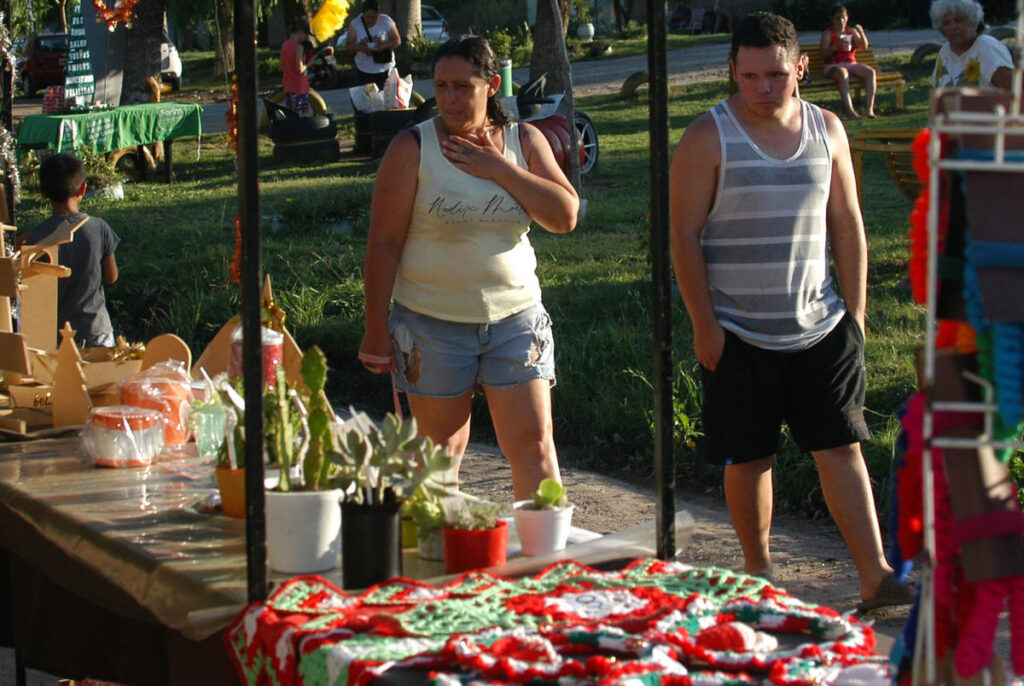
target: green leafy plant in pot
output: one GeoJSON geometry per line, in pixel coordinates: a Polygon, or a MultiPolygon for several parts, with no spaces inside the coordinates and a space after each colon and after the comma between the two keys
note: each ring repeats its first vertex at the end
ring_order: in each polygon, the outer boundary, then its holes
{"type": "Polygon", "coordinates": [[[513,506],[513,515],[524,556],[537,556],[550,554],[565,548],[570,529],[574,505],[568,502],[564,486],[557,479],[545,478],[539,485],[532,498],[515,502],[513,506]]]}
{"type": "Polygon", "coordinates": [[[434,494],[436,487],[429,477],[450,468],[451,460],[445,447],[435,445],[430,438],[417,436],[417,426],[414,418],[403,420],[389,413],[379,427],[357,417],[355,429],[346,431],[337,441],[337,450],[329,455],[337,470],[332,482],[342,487],[346,495],[342,507],[342,552],[343,584],[345,588],[364,588],[401,574],[400,510],[403,501],[421,492],[423,497],[434,494]]]}
{"type": "Polygon", "coordinates": [[[442,502],[445,512],[446,524],[442,531],[445,566],[446,572],[454,573],[505,564],[507,557],[508,525],[499,518],[505,508],[500,504],[478,499],[464,494],[457,497],[444,498],[442,502]]]}
{"type": "Polygon", "coordinates": [[[340,550],[341,513],[339,504],[342,492],[331,479],[333,466],[327,456],[334,450],[333,415],[324,393],[327,371],[326,359],[319,347],[313,346],[303,356],[301,367],[303,381],[310,393],[305,404],[296,390],[288,385],[283,369],[277,368],[274,388],[264,396],[265,436],[268,454],[280,469],[279,485],[265,493],[268,557],[271,569],[288,573],[310,573],[335,568],[340,550]]]}

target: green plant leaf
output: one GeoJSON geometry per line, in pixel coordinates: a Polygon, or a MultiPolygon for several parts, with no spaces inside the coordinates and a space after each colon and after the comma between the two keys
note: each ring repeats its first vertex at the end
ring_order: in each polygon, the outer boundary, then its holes
{"type": "Polygon", "coordinates": [[[565,487],[558,481],[550,477],[542,480],[533,496],[535,506],[539,509],[550,507],[562,507],[566,504],[565,487]]]}

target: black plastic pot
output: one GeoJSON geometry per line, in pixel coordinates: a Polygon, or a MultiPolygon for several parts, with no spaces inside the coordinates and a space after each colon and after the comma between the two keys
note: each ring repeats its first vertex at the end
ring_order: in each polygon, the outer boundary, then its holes
{"type": "Polygon", "coordinates": [[[393,492],[388,491],[383,504],[371,505],[342,502],[342,556],[343,588],[348,589],[362,589],[401,575],[402,567],[400,504],[395,498],[393,492]]]}

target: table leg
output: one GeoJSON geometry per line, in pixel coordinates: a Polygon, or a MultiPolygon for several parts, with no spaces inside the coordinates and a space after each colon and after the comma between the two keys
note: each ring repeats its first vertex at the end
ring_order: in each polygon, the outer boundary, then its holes
{"type": "Polygon", "coordinates": [[[138,159],[139,179],[143,182],[147,180],[147,174],[146,153],[144,145],[139,145],[136,147],[137,161],[138,159]]]}
{"type": "Polygon", "coordinates": [[[20,654],[15,647],[14,624],[14,617],[12,595],[10,553],[5,549],[0,548],[0,645],[12,648],[13,656],[14,682],[16,686],[26,686],[26,670],[20,654]]]}
{"type": "Polygon", "coordinates": [[[169,185],[174,183],[173,166],[173,139],[164,141],[165,169],[165,183],[169,185]]]}

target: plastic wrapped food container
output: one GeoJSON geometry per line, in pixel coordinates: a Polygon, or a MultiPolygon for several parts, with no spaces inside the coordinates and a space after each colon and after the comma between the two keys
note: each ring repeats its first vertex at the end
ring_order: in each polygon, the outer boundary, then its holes
{"type": "Polygon", "coordinates": [[[82,434],[82,448],[96,466],[111,467],[135,467],[151,465],[164,445],[164,426],[161,413],[156,410],[122,405],[93,408],[82,434]]]}
{"type": "Polygon", "coordinates": [[[192,401],[191,381],[180,363],[167,362],[155,365],[121,381],[121,404],[157,410],[161,415],[165,431],[164,446],[181,446],[189,440],[190,432],[185,421],[188,409],[192,401]]]}

